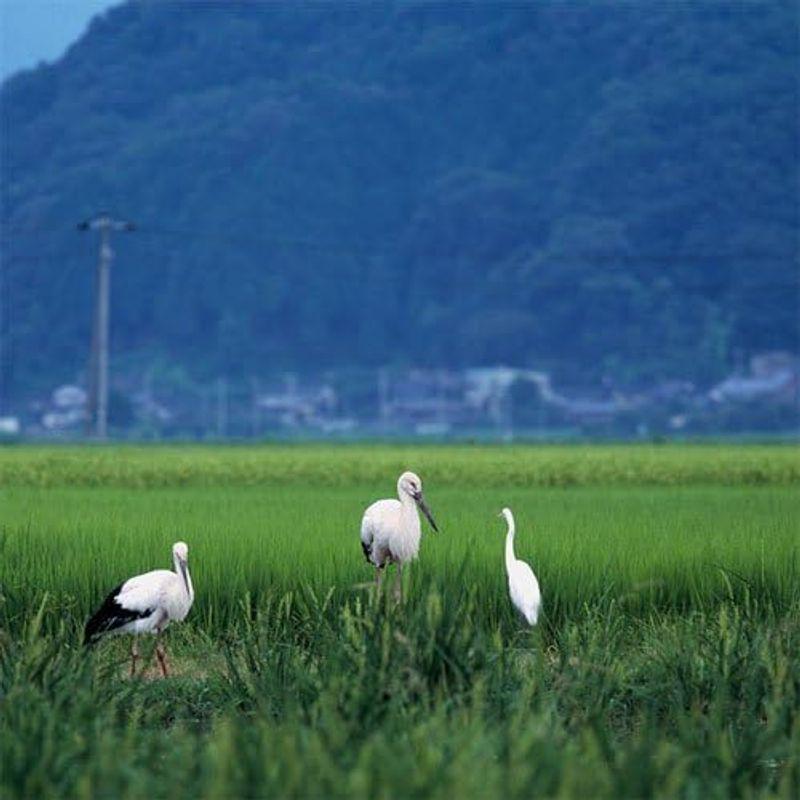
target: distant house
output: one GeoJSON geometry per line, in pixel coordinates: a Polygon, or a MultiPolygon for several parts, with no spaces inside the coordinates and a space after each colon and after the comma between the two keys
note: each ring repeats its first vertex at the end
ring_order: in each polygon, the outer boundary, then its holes
{"type": "Polygon", "coordinates": [[[87,392],[81,387],[69,384],[65,384],[55,389],[52,394],[52,405],[58,409],[72,409],[78,407],[85,407],[87,400],[87,392]]]}
{"type": "Polygon", "coordinates": [[[617,415],[639,407],[642,400],[615,395],[609,398],[597,398],[568,396],[554,390],[549,374],[538,371],[501,367],[470,368],[463,372],[439,370],[412,370],[397,376],[391,381],[384,379],[382,390],[382,419],[386,422],[412,427],[418,432],[443,433],[456,426],[489,424],[506,428],[512,426],[511,390],[516,383],[528,383],[533,385],[542,403],[572,421],[587,423],[607,421],[617,415]]]}
{"type": "Polygon", "coordinates": [[[475,410],[464,397],[464,377],[459,373],[448,370],[411,369],[390,376],[385,371],[380,378],[380,418],[384,424],[409,428],[423,435],[440,435],[448,432],[452,426],[469,423],[475,415],[475,410]]]}
{"type": "Polygon", "coordinates": [[[12,437],[18,435],[21,430],[21,426],[19,418],[14,416],[4,416],[0,418],[0,437],[12,437]]]}
{"type": "Polygon", "coordinates": [[[66,384],[56,388],[52,393],[50,403],[41,417],[41,425],[48,432],[56,433],[77,428],[86,418],[86,408],[87,394],[85,390],[75,385],[66,384]]]}
{"type": "Polygon", "coordinates": [[[474,402],[496,403],[498,397],[507,393],[516,382],[527,382],[534,386],[542,403],[559,412],[572,421],[588,423],[608,421],[618,414],[633,410],[641,404],[641,400],[615,395],[610,398],[593,398],[567,395],[554,389],[549,373],[531,370],[519,370],[506,368],[468,370],[467,374],[472,386],[468,396],[474,402]]]}
{"type": "Polygon", "coordinates": [[[709,398],[716,403],[742,403],[760,401],[776,404],[797,404],[800,387],[800,365],[797,358],[791,354],[783,352],[760,354],[752,358],[750,364],[750,373],[746,375],[731,375],[709,391],[709,398]]]}
{"type": "Polygon", "coordinates": [[[332,432],[352,427],[351,421],[334,419],[334,413],[338,405],[338,397],[335,389],[327,384],[301,387],[292,375],[286,379],[284,388],[271,391],[262,391],[256,396],[255,405],[262,422],[270,423],[289,428],[305,426],[315,427],[332,432]]]}

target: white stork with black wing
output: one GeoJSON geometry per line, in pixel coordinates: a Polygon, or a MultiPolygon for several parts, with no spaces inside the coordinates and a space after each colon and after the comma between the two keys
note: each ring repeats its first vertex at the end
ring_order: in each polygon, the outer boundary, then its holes
{"type": "Polygon", "coordinates": [[[163,676],[169,675],[165,651],[158,637],[171,621],[181,621],[187,616],[194,599],[194,590],[188,567],[188,546],[183,542],[177,542],[172,549],[174,571],[159,569],[130,578],[111,592],[97,611],[88,621],[85,629],[84,644],[88,646],[104,635],[128,633],[134,636],[131,649],[131,677],[135,674],[138,655],[137,635],[141,633],[155,634],[157,638],[155,650],[163,676]]]}

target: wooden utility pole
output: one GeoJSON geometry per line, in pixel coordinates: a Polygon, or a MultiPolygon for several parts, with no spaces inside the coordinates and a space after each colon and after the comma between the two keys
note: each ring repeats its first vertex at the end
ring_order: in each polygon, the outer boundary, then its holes
{"type": "Polygon", "coordinates": [[[95,285],[95,304],[90,361],[90,367],[87,418],[87,434],[93,431],[98,439],[105,439],[107,435],[109,383],[110,280],[110,272],[113,253],[110,240],[112,231],[131,231],[136,228],[132,222],[113,218],[108,213],[102,213],[79,224],[77,229],[85,231],[98,231],[100,235],[100,246],[95,285]]]}

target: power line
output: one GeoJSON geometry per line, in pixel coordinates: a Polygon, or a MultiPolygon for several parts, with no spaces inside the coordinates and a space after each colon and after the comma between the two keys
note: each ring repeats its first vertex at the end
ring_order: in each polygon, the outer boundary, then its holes
{"type": "MultiPolygon", "coordinates": [[[[374,257],[391,257],[401,253],[446,262],[463,261],[464,255],[450,255],[435,247],[415,248],[410,250],[402,243],[395,240],[388,245],[363,242],[322,241],[296,237],[255,236],[249,232],[229,232],[195,228],[175,228],[152,226],[145,223],[136,226],[136,231],[142,236],[160,236],[211,241],[239,247],[243,244],[265,247],[286,247],[374,257]]],[[[575,264],[595,263],[624,264],[649,263],[704,262],[713,263],[721,261],[800,262],[800,250],[777,252],[773,250],[744,249],[726,252],[651,252],[629,253],[566,252],[541,254],[537,256],[544,263],[575,264]]],[[[68,228],[58,225],[37,226],[8,226],[0,232],[0,238],[10,234],[19,236],[66,232],[68,228]]],[[[530,247],[529,243],[519,242],[518,247],[530,247]]]]}

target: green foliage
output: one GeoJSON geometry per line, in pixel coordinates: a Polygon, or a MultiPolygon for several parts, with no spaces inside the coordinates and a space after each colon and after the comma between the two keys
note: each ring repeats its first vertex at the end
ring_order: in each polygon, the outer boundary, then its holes
{"type": "Polygon", "coordinates": [[[60,62],[12,77],[0,90],[4,116],[2,197],[3,253],[13,313],[5,316],[4,384],[17,389],[73,377],[85,362],[95,242],[73,230],[75,221],[107,207],[140,223],[139,233],[120,235],[114,279],[114,346],[127,355],[189,365],[194,373],[240,376],[302,363],[314,368],[394,363],[539,365],[572,382],[592,382],[612,369],[628,382],[670,376],[713,381],[740,357],[759,350],[800,347],[796,318],[797,115],[796,44],[799,23],[792,2],[572,4],[403,2],[399,4],[125,3],[98,19],[60,62]]]}
{"type": "MultiPolygon", "coordinates": [[[[364,486],[312,489],[296,485],[271,488],[194,488],[139,491],[122,489],[5,489],[0,494],[4,507],[1,572],[6,622],[13,631],[40,608],[42,588],[47,587],[47,630],[69,618],[78,626],[107,591],[125,577],[168,563],[172,542],[184,538],[191,546],[193,570],[200,592],[192,615],[214,634],[241,617],[244,600],[255,609],[278,593],[309,592],[335,609],[361,593],[374,576],[363,560],[357,536],[361,510],[373,499],[393,492],[364,486]]],[[[627,489],[447,489],[428,481],[427,494],[444,533],[425,536],[421,561],[411,572],[411,588],[438,579],[441,593],[448,586],[469,582],[490,618],[510,619],[502,571],[503,525],[495,516],[504,504],[515,509],[521,531],[518,547],[522,557],[529,557],[547,591],[547,616],[557,621],[581,611],[584,604],[612,597],[630,614],[646,614],[654,609],[683,610],[728,597],[787,605],[796,597],[799,562],[795,519],[800,511],[795,490],[786,488],[734,489],[717,488],[627,489]]]]}
{"type": "Polygon", "coordinates": [[[798,605],[780,610],[723,604],[715,610],[637,620],[629,618],[613,603],[597,603],[556,627],[525,634],[509,625],[493,631],[468,587],[449,585],[446,597],[428,586],[400,610],[378,596],[352,600],[338,609],[285,594],[228,632],[222,661],[218,649],[199,633],[173,631],[172,651],[179,675],[166,681],[123,678],[123,650],[112,643],[92,657],[78,650],[73,636],[25,632],[21,641],[3,648],[1,657],[3,795],[8,798],[98,796],[136,797],[329,796],[336,797],[619,796],[794,797],[800,785],[797,651],[800,644],[798,605]]]}
{"type": "Polygon", "coordinates": [[[549,486],[797,485],[800,481],[800,454],[793,446],[673,445],[534,446],[464,445],[432,446],[424,445],[391,446],[345,445],[151,446],[20,446],[0,448],[0,486],[109,486],[139,488],[190,486],[267,486],[301,484],[321,487],[348,486],[359,484],[387,486],[387,478],[413,466],[434,486],[491,488],[549,486]]]}
{"type": "Polygon", "coordinates": [[[658,463],[659,485],[636,486],[627,472],[641,468],[637,448],[474,450],[472,483],[460,484],[468,448],[92,449],[7,449],[0,500],[0,793],[4,797],[371,797],[795,797],[800,789],[800,555],[797,539],[797,479],[780,470],[750,472],[767,485],[749,486],[729,470],[733,461],[793,465],[788,449],[674,448],[658,463]],[[108,640],[89,652],[80,646],[80,631],[89,612],[122,577],[168,564],[170,544],[186,538],[198,597],[188,619],[166,633],[174,676],[127,677],[127,640],[108,640]],[[361,509],[376,496],[392,494],[394,467],[412,457],[424,460],[426,492],[443,532],[424,534],[420,558],[406,577],[406,601],[398,607],[386,591],[376,592],[356,539],[361,509]],[[524,629],[508,603],[502,560],[504,526],[494,513],[506,503],[517,512],[517,553],[534,565],[543,589],[545,613],[537,629],[524,629]],[[613,461],[622,485],[530,486],[527,476],[539,457],[552,469],[581,455],[596,466],[613,461]],[[289,470],[280,482],[262,471],[280,458],[289,470]],[[237,476],[253,469],[258,486],[224,478],[226,469],[237,476]],[[385,473],[381,482],[362,465],[366,452],[385,473]],[[689,485],[699,473],[718,477],[704,485],[689,485]]]}

